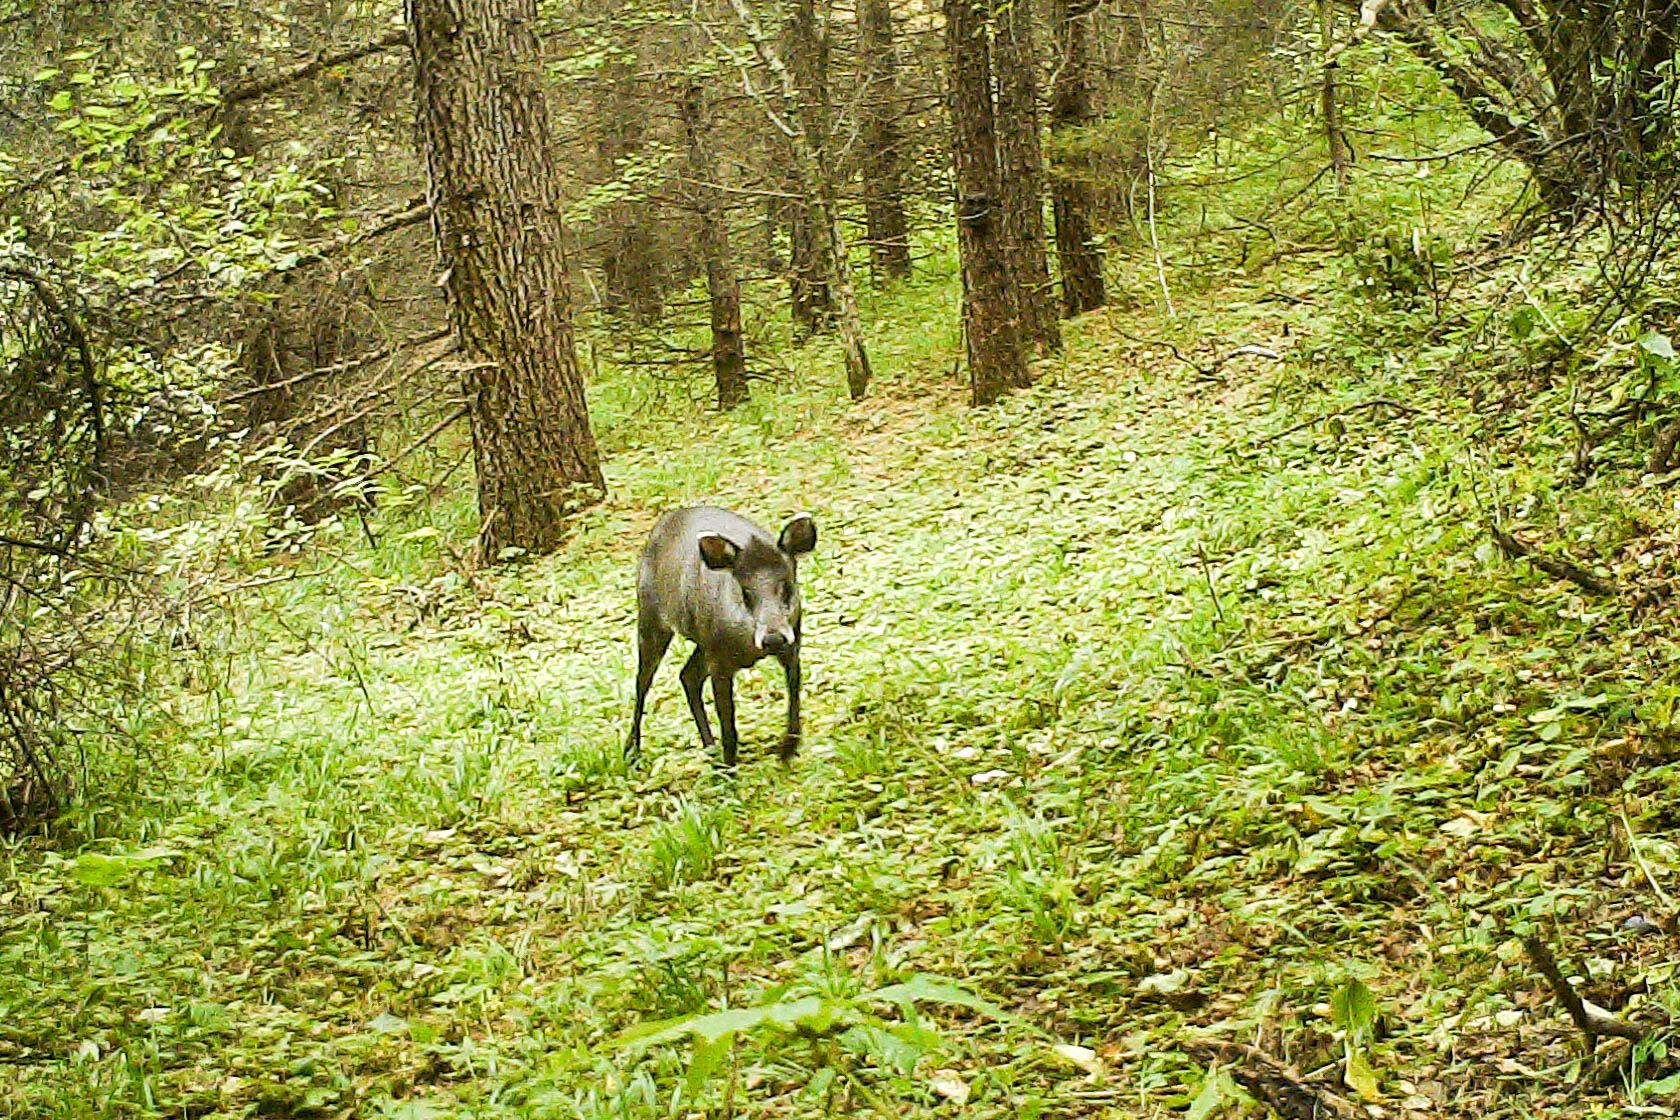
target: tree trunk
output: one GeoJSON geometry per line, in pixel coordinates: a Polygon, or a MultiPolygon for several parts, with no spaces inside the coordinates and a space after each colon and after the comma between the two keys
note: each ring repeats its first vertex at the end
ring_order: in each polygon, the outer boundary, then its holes
{"type": "Polygon", "coordinates": [[[1664,112],[1660,99],[1668,83],[1673,82],[1672,63],[1680,54],[1680,0],[1647,0],[1643,34],[1630,37],[1637,51],[1629,99],[1645,122],[1645,127],[1636,132],[1642,154],[1652,155],[1671,142],[1675,134],[1673,112],[1664,112]]]}
{"type": "Polygon", "coordinates": [[[815,200],[804,194],[804,182],[798,167],[798,156],[792,144],[784,146],[789,172],[784,182],[786,192],[794,197],[787,200],[783,210],[788,236],[788,275],[791,318],[798,338],[805,338],[832,330],[834,325],[833,298],[826,265],[820,213],[815,200]]]}
{"type": "Polygon", "coordinates": [[[1096,120],[1091,93],[1090,21],[1096,0],[1055,0],[1053,17],[1057,44],[1058,65],[1052,91],[1051,124],[1055,155],[1052,164],[1051,187],[1065,315],[1074,316],[1103,305],[1106,299],[1102,254],[1092,227],[1096,207],[1092,182],[1093,172],[1081,132],[1096,120]]]}
{"type": "Polygon", "coordinates": [[[688,193],[699,223],[699,249],[705,263],[711,316],[712,362],[719,408],[728,411],[748,399],[742,326],[740,288],[733,262],[709,139],[710,117],[704,88],[697,79],[689,79],[679,107],[687,141],[688,193]]]}
{"type": "Polygon", "coordinates": [[[1061,348],[1061,334],[1048,267],[1043,213],[1044,165],[1038,108],[1038,58],[1033,31],[1033,9],[1029,0],[1005,0],[995,14],[993,63],[997,94],[996,127],[1000,173],[1002,218],[1020,311],[1023,336],[1044,352],[1061,348]]]}
{"type": "Polygon", "coordinates": [[[989,56],[986,0],[943,0],[946,20],[947,78],[957,196],[956,213],[963,280],[963,320],[968,356],[972,402],[979,407],[993,403],[1009,391],[1031,384],[1025,357],[1003,223],[1000,216],[995,114],[989,56]]]}
{"type": "Polygon", "coordinates": [[[1321,37],[1321,49],[1324,59],[1321,78],[1321,108],[1330,162],[1337,195],[1345,195],[1347,188],[1348,146],[1341,128],[1336,77],[1338,65],[1333,42],[1334,16],[1331,0],[1318,0],[1318,12],[1321,37]]]}
{"type": "Polygon", "coordinates": [[[865,204],[872,265],[878,277],[903,278],[911,273],[910,248],[904,202],[905,154],[897,88],[898,63],[890,0],[858,0],[859,63],[863,87],[860,110],[865,204]]]}
{"type": "Polygon", "coordinates": [[[820,217],[829,274],[832,282],[849,395],[854,400],[863,398],[872,376],[865,345],[849,260],[849,251],[841,224],[831,162],[825,162],[821,141],[826,135],[826,101],[801,98],[793,75],[777,53],[745,0],[730,0],[761,62],[775,79],[786,119],[782,122],[793,149],[802,196],[816,201],[815,214],[820,217]]]}
{"type": "Polygon", "coordinates": [[[427,163],[429,200],[451,326],[463,359],[462,379],[472,431],[481,519],[480,555],[493,562],[514,548],[544,554],[559,545],[566,516],[601,496],[605,488],[576,356],[549,126],[537,59],[535,0],[405,0],[414,66],[419,137],[427,163]]]}
{"type": "MultiPolygon", "coordinates": [[[[1377,27],[1395,35],[1440,75],[1469,115],[1506,153],[1526,165],[1543,205],[1564,217],[1578,215],[1622,194],[1614,188],[1672,175],[1660,158],[1672,143],[1672,115],[1661,95],[1680,46],[1680,0],[1641,0],[1627,5],[1609,0],[1565,0],[1540,6],[1531,0],[1496,0],[1510,15],[1514,31],[1484,19],[1475,6],[1438,4],[1432,0],[1389,0],[1377,16],[1377,27]]],[[[1336,0],[1350,11],[1359,11],[1361,0],[1336,0]]]]}
{"type": "MultiPolygon", "coordinates": [[[[832,266],[829,262],[820,201],[800,171],[796,139],[788,138],[789,193],[797,196],[788,206],[791,314],[800,337],[830,331],[835,324],[832,266]]],[[[818,23],[814,0],[795,0],[790,4],[784,30],[787,68],[797,94],[786,106],[800,115],[799,127],[820,160],[827,149],[828,113],[827,88],[827,45],[818,23]]]]}

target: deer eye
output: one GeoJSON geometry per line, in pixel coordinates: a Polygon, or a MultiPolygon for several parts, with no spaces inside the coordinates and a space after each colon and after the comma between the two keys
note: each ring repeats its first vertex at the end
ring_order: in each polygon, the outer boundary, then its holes
{"type": "Polygon", "coordinates": [[[792,584],[784,583],[780,587],[781,598],[784,605],[791,605],[793,594],[792,584]]]}
{"type": "Polygon", "coordinates": [[[753,591],[743,588],[742,593],[743,601],[745,606],[749,612],[754,611],[757,605],[757,596],[753,591]]]}

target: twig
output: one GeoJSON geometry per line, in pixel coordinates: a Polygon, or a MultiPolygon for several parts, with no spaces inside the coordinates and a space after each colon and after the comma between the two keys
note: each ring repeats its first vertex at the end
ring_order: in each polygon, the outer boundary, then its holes
{"type": "Polygon", "coordinates": [[[1127,341],[1146,346],[1162,348],[1168,351],[1176,360],[1189,367],[1202,379],[1212,381],[1219,381],[1216,367],[1203,366],[1185,355],[1174,343],[1165,339],[1145,337],[1132,334],[1115,325],[1111,313],[1109,319],[1109,328],[1117,335],[1127,341]]]}
{"type": "Polygon", "coordinates": [[[291,85],[312,78],[324,70],[407,45],[408,39],[406,29],[395,29],[378,38],[336,51],[320,53],[305,62],[282,69],[264,77],[233,86],[221,91],[220,100],[223,107],[262,97],[291,85]]]}
{"type": "Polygon", "coordinates": [[[376,217],[366,226],[353,234],[335,237],[312,245],[302,252],[291,266],[295,269],[322,262],[341,252],[361,245],[395,231],[428,220],[431,216],[431,206],[423,199],[414,199],[404,204],[404,209],[376,217]]]}
{"type": "Polygon", "coordinates": [[[94,440],[93,449],[94,469],[99,481],[103,485],[104,463],[107,439],[102,387],[94,362],[91,345],[79,316],[59,299],[47,279],[35,271],[17,264],[0,265],[0,276],[16,279],[28,284],[47,311],[57,319],[68,333],[80,360],[82,388],[87,399],[94,440]]]}
{"type": "Polygon", "coordinates": [[[223,400],[224,404],[236,403],[254,397],[288,388],[315,379],[353,371],[388,357],[398,350],[426,345],[448,337],[448,327],[422,333],[345,361],[311,369],[278,381],[264,383],[229,394],[223,400]]]}
{"type": "Polygon", "coordinates": [[[6,535],[0,535],[0,547],[10,547],[48,554],[68,559],[74,555],[67,546],[58,543],[17,538],[6,535]]]}
{"type": "MultiPolygon", "coordinates": [[[[149,132],[184,116],[215,111],[277,92],[290,85],[312,78],[324,70],[405,45],[408,37],[405,30],[393,30],[378,38],[335,52],[324,52],[308,60],[259,79],[255,79],[223,90],[213,104],[187,109],[169,108],[153,116],[148,123],[149,132]]],[[[31,179],[13,186],[0,195],[0,208],[10,206],[13,201],[50,182],[64,178],[75,166],[74,159],[63,159],[45,169],[31,179]]]]}
{"type": "Polygon", "coordinates": [[[1216,613],[1220,628],[1224,629],[1226,625],[1226,619],[1210,567],[1206,558],[1205,552],[1199,542],[1196,547],[1196,555],[1206,582],[1216,613]]]}
{"type": "Polygon", "coordinates": [[[1619,811],[1620,818],[1627,835],[1631,852],[1650,886],[1665,910],[1671,915],[1674,911],[1674,905],[1672,901],[1657,881],[1639,849],[1637,838],[1627,817],[1625,809],[1619,811]]]}
{"type": "Polygon", "coordinates": [[[1166,267],[1156,227],[1156,174],[1153,152],[1155,133],[1155,112],[1161,87],[1165,82],[1167,71],[1163,69],[1161,79],[1150,93],[1147,130],[1145,134],[1144,150],[1148,188],[1147,199],[1147,214],[1149,237],[1153,251],[1157,274],[1169,318],[1177,318],[1170,289],[1167,280],[1166,267]]]}
{"type": "Polygon", "coordinates": [[[370,480],[396,468],[401,462],[427,445],[446,428],[468,414],[468,406],[462,404],[448,413],[423,435],[412,441],[400,451],[372,470],[368,471],[365,477],[370,480]]]}
{"type": "Polygon", "coordinates": [[[1639,1041],[1647,1037],[1649,1031],[1641,1026],[1597,1013],[1588,1007],[1563,974],[1550,950],[1538,936],[1532,935],[1523,938],[1523,945],[1535,967],[1547,980],[1556,996],[1587,1039],[1588,1051],[1592,1053],[1600,1036],[1610,1036],[1639,1041]]]}
{"type": "Polygon", "coordinates": [[[1553,577],[1567,580],[1592,593],[1612,597],[1619,595],[1621,589],[1615,582],[1595,574],[1570,561],[1551,557],[1538,552],[1531,546],[1490,523],[1489,532],[1499,549],[1510,559],[1526,559],[1537,568],[1553,577]]]}
{"type": "Polygon", "coordinates": [[[1278,441],[1296,432],[1315,425],[1329,419],[1368,409],[1384,407],[1392,409],[1398,414],[1421,416],[1427,419],[1433,419],[1429,414],[1413,407],[1388,398],[1375,398],[1369,400],[1317,415],[1258,441],[1254,446],[1259,447],[1278,441]]]}
{"type": "Polygon", "coordinates": [[[1284,361],[1284,356],[1269,348],[1253,344],[1246,344],[1238,347],[1219,361],[1215,369],[1236,357],[1247,355],[1261,357],[1275,361],[1284,361]]]}
{"type": "Polygon", "coordinates": [[[1224,1040],[1198,1040],[1182,1043],[1184,1050],[1198,1061],[1206,1064],[1223,1063],[1231,1077],[1280,1116],[1290,1120],[1353,1120],[1364,1115],[1355,1105],[1343,1098],[1306,1084],[1294,1070],[1253,1047],[1224,1040]]]}

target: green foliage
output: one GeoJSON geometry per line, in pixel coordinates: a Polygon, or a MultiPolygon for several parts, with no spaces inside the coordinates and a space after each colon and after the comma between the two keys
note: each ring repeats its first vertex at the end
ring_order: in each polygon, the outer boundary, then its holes
{"type": "Polygon", "coordinates": [[[867,1099],[876,1099],[858,1074],[869,1066],[905,1081],[923,1057],[941,1048],[940,1034],[925,1022],[918,1009],[925,1002],[963,1008],[997,1021],[1010,1018],[1002,1009],[954,984],[921,974],[906,981],[866,991],[836,992],[831,978],[822,977],[777,988],[756,1005],[645,1025],[624,1033],[614,1044],[637,1053],[691,1038],[694,1050],[679,1094],[671,1106],[696,1104],[709,1083],[714,1082],[742,1039],[756,1042],[766,1050],[765,1059],[773,1061],[778,1051],[791,1044],[812,1054],[819,1068],[807,1093],[830,1101],[836,1078],[843,1078],[867,1099]],[[876,1012],[879,1005],[892,1005],[898,1013],[889,1019],[876,1012]]]}
{"type": "MultiPolygon", "coordinates": [[[[731,417],[709,416],[663,384],[609,366],[592,390],[615,497],[582,517],[564,554],[495,573],[464,571],[450,547],[478,528],[470,493],[385,482],[370,540],[333,522],[311,533],[271,521],[233,468],[114,519],[122,556],[228,613],[190,626],[136,703],[153,747],[128,796],[78,804],[50,838],[0,851],[0,1108],[27,1115],[690,1116],[1223,1116],[1250,1111],[1233,1068],[1208,1069],[1185,1049],[1199,1035],[1250,1043],[1387,1114],[1627,1115],[1671,1101],[1677,974],[1657,937],[1623,924],[1675,897],[1680,667],[1673,656],[1674,514],[1665,490],[1613,469],[1574,477],[1567,404],[1668,394],[1671,327],[1642,313],[1596,323],[1569,260],[1537,282],[1527,260],[1483,262],[1490,278],[1360,287],[1359,253],[1459,265],[1516,185],[1446,161],[1427,177],[1362,168],[1349,199],[1273,208],[1321,170],[1293,153],[1300,122],[1269,121],[1216,156],[1255,172],[1207,198],[1206,219],[1177,200],[1163,213],[1163,272],[1147,254],[1114,265],[1134,307],[1086,316],[1031,390],[982,413],[955,404],[954,262],[945,254],[872,307],[880,394],[859,407],[837,401],[837,358],[826,341],[787,356],[788,376],[731,417]],[[704,497],[765,516],[804,507],[823,524],[823,545],[805,568],[808,747],[791,769],[772,760],[781,694],[774,673],[740,676],[744,765],[731,777],[710,769],[675,689],[656,690],[644,771],[620,763],[630,692],[634,552],[655,509],[704,497]],[[1655,1029],[1637,1048],[1609,1038],[1590,1056],[1523,958],[1519,935],[1539,931],[1577,966],[1584,994],[1655,1029]],[[1490,519],[1628,589],[1603,597],[1502,554],[1485,530],[1490,519]],[[1164,273],[1176,315],[1155,312],[1164,273]]],[[[1433,88],[1407,63],[1349,117],[1369,122],[1433,88]]],[[[1451,121],[1422,119],[1419,145],[1450,137],[1451,121]]]]}
{"type": "MultiPolygon", "coordinates": [[[[298,223],[322,217],[325,194],[313,177],[320,169],[281,164],[258,173],[254,161],[227,146],[217,127],[206,127],[206,115],[220,100],[209,74],[214,65],[189,47],[182,47],[175,80],[158,84],[131,73],[107,70],[92,51],[65,56],[72,70],[47,69],[36,76],[39,82],[59,87],[46,101],[60,117],[55,129],[76,144],[70,167],[81,183],[81,204],[94,206],[98,217],[79,213],[66,266],[85,283],[107,284],[142,306],[160,277],[189,275],[206,295],[226,297],[250,289],[259,278],[294,266],[299,258],[295,235],[298,223]]],[[[13,225],[7,248],[62,232],[13,225]]],[[[192,378],[162,383],[190,388],[192,378]]]]}

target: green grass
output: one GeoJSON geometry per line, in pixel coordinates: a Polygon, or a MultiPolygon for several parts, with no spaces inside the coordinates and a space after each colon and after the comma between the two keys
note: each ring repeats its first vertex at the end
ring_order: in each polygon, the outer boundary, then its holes
{"type": "MultiPolygon", "coordinates": [[[[906,290],[873,297],[878,391],[860,406],[840,402],[837,358],[819,343],[735,416],[715,417],[618,373],[594,388],[613,492],[559,555],[492,573],[462,573],[448,547],[477,525],[466,497],[386,513],[378,549],[346,533],[301,550],[292,580],[246,582],[186,673],[160,673],[144,716],[156,739],[130,784],[0,858],[0,1111],[23,1116],[931,1116],[1030,1117],[1246,1114],[1228,1074],[1211,1076],[1197,1041],[1249,1043],[1344,1097],[1351,1053],[1370,1068],[1387,1115],[1611,1116],[1674,1103],[1665,1021],[1680,1005],[1669,940],[1620,930],[1629,913],[1670,918],[1680,870],[1680,689],[1666,598],[1635,611],[1500,558],[1484,530],[1490,513],[1603,559],[1629,582],[1674,564],[1672,496],[1614,470],[1573,485],[1560,425],[1492,430],[1461,384],[1507,371],[1468,341],[1452,354],[1415,311],[1366,301],[1335,253],[1195,275],[1171,320],[1153,306],[1147,253],[1116,267],[1138,308],[1087,316],[1033,389],[982,413],[960,405],[948,259],[906,290]],[[703,498],[769,519],[810,509],[823,539],[805,570],[808,745],[790,769],[772,759],[782,711],[779,680],[753,671],[739,679],[743,766],[729,777],[702,758],[669,658],[653,694],[643,769],[621,763],[631,692],[634,552],[657,509],[703,498]],[[1518,943],[1542,934],[1597,1001],[1659,1028],[1631,1066],[1619,1041],[1586,1055],[1518,943]],[[1229,355],[1245,342],[1282,356],[1229,355]],[[1417,412],[1361,406],[1380,396],[1417,412]]],[[[1443,316],[1484,314],[1483,292],[1462,289],[1443,316]]],[[[1540,386],[1524,407],[1556,407],[1562,388],[1540,386]]],[[[1397,175],[1368,193],[1417,191],[1397,175]]]]}

